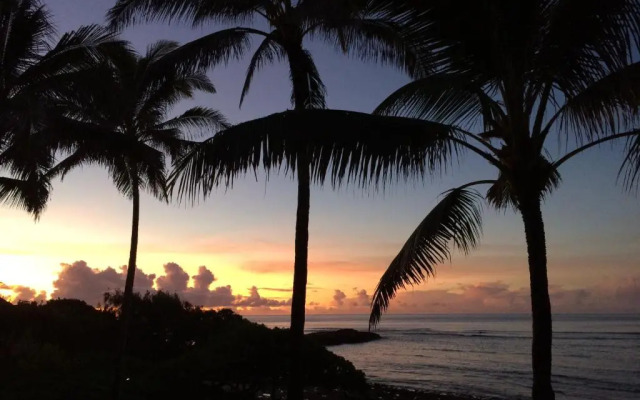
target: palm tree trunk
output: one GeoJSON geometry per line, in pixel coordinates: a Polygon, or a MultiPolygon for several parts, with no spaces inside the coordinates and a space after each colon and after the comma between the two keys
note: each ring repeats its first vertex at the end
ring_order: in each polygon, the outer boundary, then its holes
{"type": "Polygon", "coordinates": [[[130,323],[131,323],[133,296],[133,287],[135,275],[138,241],[140,199],[139,188],[135,179],[132,179],[132,192],[133,204],[132,227],[129,259],[127,273],[120,317],[120,324],[121,328],[120,337],[120,345],[116,363],[113,388],[113,399],[117,400],[120,398],[123,373],[125,369],[125,360],[130,323]]]}
{"type": "MultiPolygon", "coordinates": [[[[296,162],[297,166],[298,190],[295,238],[294,278],[293,285],[290,332],[291,340],[291,358],[289,384],[287,396],[287,400],[302,400],[304,392],[304,380],[305,372],[303,354],[307,278],[308,268],[309,217],[310,209],[310,186],[309,157],[304,139],[302,139],[298,150],[296,162]]],[[[300,63],[300,55],[303,51],[301,42],[299,46],[294,46],[288,50],[288,56],[293,86],[295,109],[300,110],[307,108],[306,104],[309,97],[309,91],[306,73],[297,68],[300,63]]]]}
{"type": "Polygon", "coordinates": [[[308,251],[308,232],[310,205],[310,187],[309,164],[306,152],[300,152],[297,159],[298,195],[298,200],[296,220],[294,276],[292,301],[290,334],[291,338],[291,364],[288,400],[299,400],[303,399],[304,379],[304,362],[302,353],[304,334],[305,316],[308,251]]]}
{"type": "Polygon", "coordinates": [[[532,355],[533,377],[532,400],[555,400],[555,395],[551,383],[552,345],[552,328],[551,307],[548,289],[547,266],[545,233],[540,200],[540,196],[532,196],[521,199],[520,209],[525,229],[530,277],[533,334],[532,347],[532,355]]]}

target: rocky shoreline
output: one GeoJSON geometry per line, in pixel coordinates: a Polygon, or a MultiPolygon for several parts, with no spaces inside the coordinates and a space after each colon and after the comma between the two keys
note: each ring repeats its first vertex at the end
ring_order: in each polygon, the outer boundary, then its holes
{"type": "Polygon", "coordinates": [[[380,335],[376,333],[364,331],[360,331],[353,329],[340,329],[338,330],[313,332],[305,335],[307,338],[323,346],[333,346],[345,344],[355,344],[364,343],[381,339],[380,335]]]}
{"type": "MultiPolygon", "coordinates": [[[[415,389],[405,388],[374,383],[369,385],[366,391],[346,391],[339,389],[330,389],[318,387],[309,387],[305,389],[305,400],[497,400],[484,397],[478,397],[470,395],[456,395],[432,392],[415,389]]],[[[272,394],[265,393],[258,396],[258,399],[272,399],[272,394]]],[[[275,395],[275,399],[285,398],[284,390],[275,395]]]]}

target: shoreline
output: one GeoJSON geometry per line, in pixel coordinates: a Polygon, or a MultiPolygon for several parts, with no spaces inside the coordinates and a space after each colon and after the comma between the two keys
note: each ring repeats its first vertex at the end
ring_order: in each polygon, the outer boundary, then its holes
{"type": "MultiPolygon", "coordinates": [[[[368,387],[366,391],[358,392],[348,392],[338,389],[330,389],[318,387],[310,387],[305,389],[305,400],[387,400],[391,399],[396,400],[498,400],[497,398],[479,397],[472,395],[457,395],[444,393],[440,393],[385,384],[373,383],[368,383],[368,387]]],[[[258,398],[267,399],[272,398],[269,396],[258,398]]]]}
{"type": "MultiPolygon", "coordinates": [[[[305,388],[304,400],[310,400],[397,400],[500,400],[495,397],[482,397],[482,396],[441,393],[386,384],[368,382],[366,390],[352,391],[346,391],[342,389],[333,389],[321,387],[309,387],[305,388]]],[[[272,399],[272,393],[264,393],[257,396],[258,399],[265,400],[272,399]]],[[[284,389],[276,392],[280,396],[285,396],[284,389]]],[[[284,398],[276,396],[275,399],[284,398]]]]}
{"type": "Polygon", "coordinates": [[[369,399],[376,399],[417,400],[498,400],[495,398],[479,397],[472,395],[461,395],[445,393],[441,393],[392,385],[375,383],[369,383],[370,390],[374,396],[369,399]]]}

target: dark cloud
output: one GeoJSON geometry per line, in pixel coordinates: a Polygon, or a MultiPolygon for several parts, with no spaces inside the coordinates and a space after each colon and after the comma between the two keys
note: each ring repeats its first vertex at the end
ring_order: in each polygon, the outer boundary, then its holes
{"type": "MultiPolygon", "coordinates": [[[[527,313],[531,310],[529,288],[512,288],[502,282],[490,282],[473,285],[464,285],[453,289],[399,292],[397,298],[392,301],[390,310],[398,312],[428,312],[487,313],[520,312],[527,313]]],[[[640,301],[640,276],[621,280],[613,280],[589,287],[576,289],[569,289],[559,286],[550,286],[549,290],[553,311],[565,313],[637,312],[640,301]]]]}
{"type": "MultiPolygon", "coordinates": [[[[102,301],[104,293],[118,289],[123,290],[126,278],[126,266],[121,267],[121,273],[110,267],[104,270],[99,270],[90,268],[85,261],[77,261],[72,264],[61,264],[62,270],[59,274],[57,280],[53,282],[54,290],[50,297],[55,298],[73,298],[82,300],[92,305],[96,305],[102,301]]],[[[136,274],[134,286],[134,291],[139,292],[143,292],[152,289],[153,282],[155,278],[154,274],[148,275],[136,268],[136,274]]]]}
{"type": "Polygon", "coordinates": [[[16,303],[22,301],[30,301],[43,302],[47,300],[47,294],[44,290],[37,293],[35,289],[28,287],[20,285],[7,285],[0,281],[0,290],[7,291],[12,293],[6,300],[16,303]]]}
{"type": "Polygon", "coordinates": [[[189,275],[184,271],[180,265],[171,262],[164,265],[165,275],[157,278],[156,283],[157,288],[162,291],[180,293],[186,291],[189,279],[189,275]]]}
{"type": "Polygon", "coordinates": [[[268,307],[279,307],[283,306],[290,305],[290,300],[284,301],[277,300],[273,299],[264,298],[260,295],[257,287],[255,285],[249,289],[250,295],[246,297],[240,296],[237,297],[234,306],[241,307],[259,308],[268,307]]]}
{"type": "Polygon", "coordinates": [[[346,293],[340,290],[334,290],[333,301],[333,305],[341,309],[352,309],[352,311],[360,311],[365,312],[370,304],[370,297],[365,289],[353,288],[353,296],[349,297],[346,293]]]}
{"type": "MultiPolygon", "coordinates": [[[[251,288],[249,296],[234,295],[230,285],[211,288],[212,283],[216,281],[214,274],[205,266],[200,266],[197,273],[191,277],[179,264],[171,262],[164,265],[164,275],[157,277],[153,274],[148,275],[138,269],[136,273],[134,290],[138,292],[152,291],[155,282],[157,289],[171,293],[175,293],[185,300],[195,305],[205,307],[233,307],[252,308],[279,307],[290,304],[290,300],[284,301],[265,298],[260,295],[256,287],[251,288]],[[193,287],[189,287],[189,280],[193,280],[193,287]]],[[[84,261],[79,261],[72,264],[62,264],[62,270],[54,284],[55,289],[51,298],[74,298],[84,300],[89,304],[96,305],[101,301],[105,292],[124,288],[126,276],[126,266],[122,267],[120,272],[110,267],[104,270],[91,269],[84,261]]],[[[20,288],[18,295],[20,300],[29,300],[40,298],[32,288],[20,288]]]]}
{"type": "Polygon", "coordinates": [[[354,305],[357,306],[369,306],[371,301],[370,297],[368,294],[366,290],[362,289],[363,290],[358,290],[358,288],[354,288],[354,290],[356,295],[354,305]]]}
{"type": "Polygon", "coordinates": [[[216,279],[211,271],[204,266],[200,266],[197,275],[193,276],[194,288],[198,290],[208,290],[209,287],[216,279]]]}
{"type": "Polygon", "coordinates": [[[231,286],[223,286],[210,289],[210,285],[216,280],[213,273],[204,266],[199,267],[198,274],[193,276],[194,287],[188,287],[189,275],[184,271],[182,267],[175,263],[169,263],[164,266],[166,275],[158,277],[156,281],[159,290],[162,290],[177,294],[184,299],[195,305],[205,307],[229,307],[254,308],[279,307],[288,305],[291,301],[284,301],[265,298],[260,295],[258,290],[255,286],[251,288],[249,296],[234,295],[231,286]]]}
{"type": "Polygon", "coordinates": [[[347,296],[346,295],[343,291],[339,290],[335,290],[333,298],[334,303],[338,306],[342,306],[344,304],[344,300],[347,296]]]}

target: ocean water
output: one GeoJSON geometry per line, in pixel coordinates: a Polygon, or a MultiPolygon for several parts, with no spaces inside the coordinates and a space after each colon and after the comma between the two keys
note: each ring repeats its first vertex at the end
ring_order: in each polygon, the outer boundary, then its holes
{"type": "MultiPolygon", "coordinates": [[[[370,381],[445,393],[473,395],[479,398],[496,399],[524,399],[530,397],[531,377],[530,347],[531,343],[531,323],[529,315],[385,315],[377,331],[384,339],[364,344],[333,346],[329,350],[349,360],[358,368],[364,371],[370,381]]],[[[640,400],[640,315],[590,315],[561,314],[554,317],[553,358],[552,377],[558,400],[640,400]]],[[[368,315],[309,315],[305,326],[308,332],[346,328],[367,330],[368,315]]],[[[288,327],[289,316],[256,316],[249,318],[271,327],[288,327]]]]}

